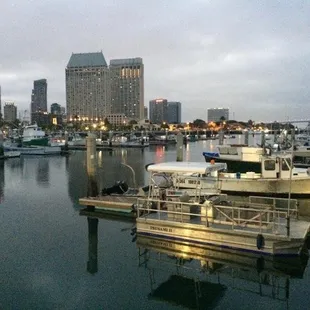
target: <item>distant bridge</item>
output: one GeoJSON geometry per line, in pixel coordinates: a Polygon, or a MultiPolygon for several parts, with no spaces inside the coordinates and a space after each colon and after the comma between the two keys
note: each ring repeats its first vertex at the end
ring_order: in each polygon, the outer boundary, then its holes
{"type": "MultiPolygon", "coordinates": [[[[289,120],[290,119],[283,121],[276,121],[274,122],[281,123],[310,123],[310,119],[301,119],[289,120]]],[[[265,122],[268,123],[273,123],[271,122],[265,122]]]]}

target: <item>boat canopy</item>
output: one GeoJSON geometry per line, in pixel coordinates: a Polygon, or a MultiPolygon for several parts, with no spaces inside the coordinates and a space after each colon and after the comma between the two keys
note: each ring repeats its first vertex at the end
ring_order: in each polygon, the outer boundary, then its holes
{"type": "Polygon", "coordinates": [[[207,174],[216,171],[225,170],[227,167],[226,163],[216,163],[192,162],[166,162],[164,163],[152,164],[147,167],[147,170],[153,172],[179,173],[192,173],[207,174]]]}

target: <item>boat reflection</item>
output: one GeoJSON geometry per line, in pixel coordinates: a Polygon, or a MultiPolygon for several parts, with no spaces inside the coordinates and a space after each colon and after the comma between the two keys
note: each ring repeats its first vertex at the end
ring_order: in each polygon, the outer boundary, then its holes
{"type": "Polygon", "coordinates": [[[189,308],[202,309],[215,307],[224,295],[227,289],[232,288],[287,302],[289,298],[290,278],[302,278],[308,261],[308,254],[307,250],[301,257],[280,258],[269,256],[265,257],[244,253],[234,252],[198,247],[193,244],[183,244],[168,240],[161,240],[144,236],[137,236],[137,246],[139,250],[139,266],[148,269],[150,277],[151,291],[149,297],[169,302],[189,308]],[[156,272],[165,269],[165,276],[169,270],[170,277],[159,285],[156,281],[156,272]]]}

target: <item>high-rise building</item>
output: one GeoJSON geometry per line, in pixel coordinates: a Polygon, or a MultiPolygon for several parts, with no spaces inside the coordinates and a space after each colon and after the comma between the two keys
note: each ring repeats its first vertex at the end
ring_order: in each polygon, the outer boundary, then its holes
{"type": "Polygon", "coordinates": [[[177,124],[181,123],[181,103],[179,102],[168,102],[167,111],[168,116],[167,120],[169,124],[177,124]]]}
{"type": "Polygon", "coordinates": [[[51,114],[56,115],[61,115],[61,106],[57,103],[52,103],[51,106],[51,114]]]}
{"type": "Polygon", "coordinates": [[[14,103],[15,102],[5,102],[4,109],[4,121],[9,122],[14,122],[17,118],[17,108],[14,103]]]}
{"type": "Polygon", "coordinates": [[[96,121],[103,120],[107,115],[111,113],[110,98],[109,72],[106,61],[102,52],[97,52],[93,53],[86,53],[72,54],[68,63],[66,70],[66,91],[67,113],[67,119],[71,121],[75,119],[78,120],[83,120],[96,121]]]}
{"type": "Polygon", "coordinates": [[[153,124],[160,124],[168,121],[167,109],[168,103],[167,104],[167,99],[154,99],[149,102],[149,106],[150,120],[153,124]]]}
{"type": "Polygon", "coordinates": [[[214,121],[220,121],[222,119],[229,120],[229,109],[227,108],[211,108],[209,109],[208,110],[208,122],[214,121]]]}
{"type": "Polygon", "coordinates": [[[31,99],[31,113],[43,112],[47,112],[47,80],[45,79],[41,79],[39,80],[35,80],[32,92],[31,99]]]}
{"type": "Polygon", "coordinates": [[[113,114],[122,114],[129,119],[139,120],[144,118],[144,67],[142,58],[130,58],[126,59],[116,59],[110,61],[111,87],[111,108],[113,114]]]}
{"type": "Polygon", "coordinates": [[[1,85],[0,87],[0,120],[2,120],[2,103],[1,90],[1,85]]]}
{"type": "Polygon", "coordinates": [[[147,119],[148,119],[148,109],[145,105],[144,107],[144,118],[147,119]]]}

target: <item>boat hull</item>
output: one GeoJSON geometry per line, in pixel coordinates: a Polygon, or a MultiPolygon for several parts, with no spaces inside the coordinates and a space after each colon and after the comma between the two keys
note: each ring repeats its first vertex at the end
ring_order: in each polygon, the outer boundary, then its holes
{"type": "Polygon", "coordinates": [[[264,236],[264,247],[259,249],[257,245],[257,233],[251,233],[239,232],[227,229],[216,229],[200,225],[170,221],[156,220],[146,219],[142,217],[136,219],[137,235],[145,236],[178,242],[186,242],[200,246],[211,246],[229,250],[235,250],[243,252],[254,253],[263,255],[284,256],[299,256],[304,244],[304,239],[298,239],[294,240],[284,237],[264,236]]]}
{"type": "MultiPolygon", "coordinates": [[[[300,198],[303,197],[310,197],[310,178],[304,179],[292,179],[294,180],[285,179],[247,178],[242,178],[238,179],[236,173],[227,173],[225,177],[220,177],[216,178],[212,177],[202,179],[197,182],[202,182],[202,188],[216,188],[223,193],[241,195],[241,196],[256,195],[287,197],[290,192],[292,197],[300,198]]],[[[193,178],[183,178],[177,183],[180,188],[196,188],[197,179],[193,178]]]]}
{"type": "Polygon", "coordinates": [[[22,142],[24,144],[22,145],[31,146],[48,146],[49,144],[49,139],[46,137],[42,137],[44,138],[30,139],[32,138],[28,139],[24,138],[22,142]]]}
{"type": "Polygon", "coordinates": [[[5,147],[5,152],[8,151],[20,152],[20,155],[57,155],[61,154],[61,148],[59,147],[5,147]]]}

